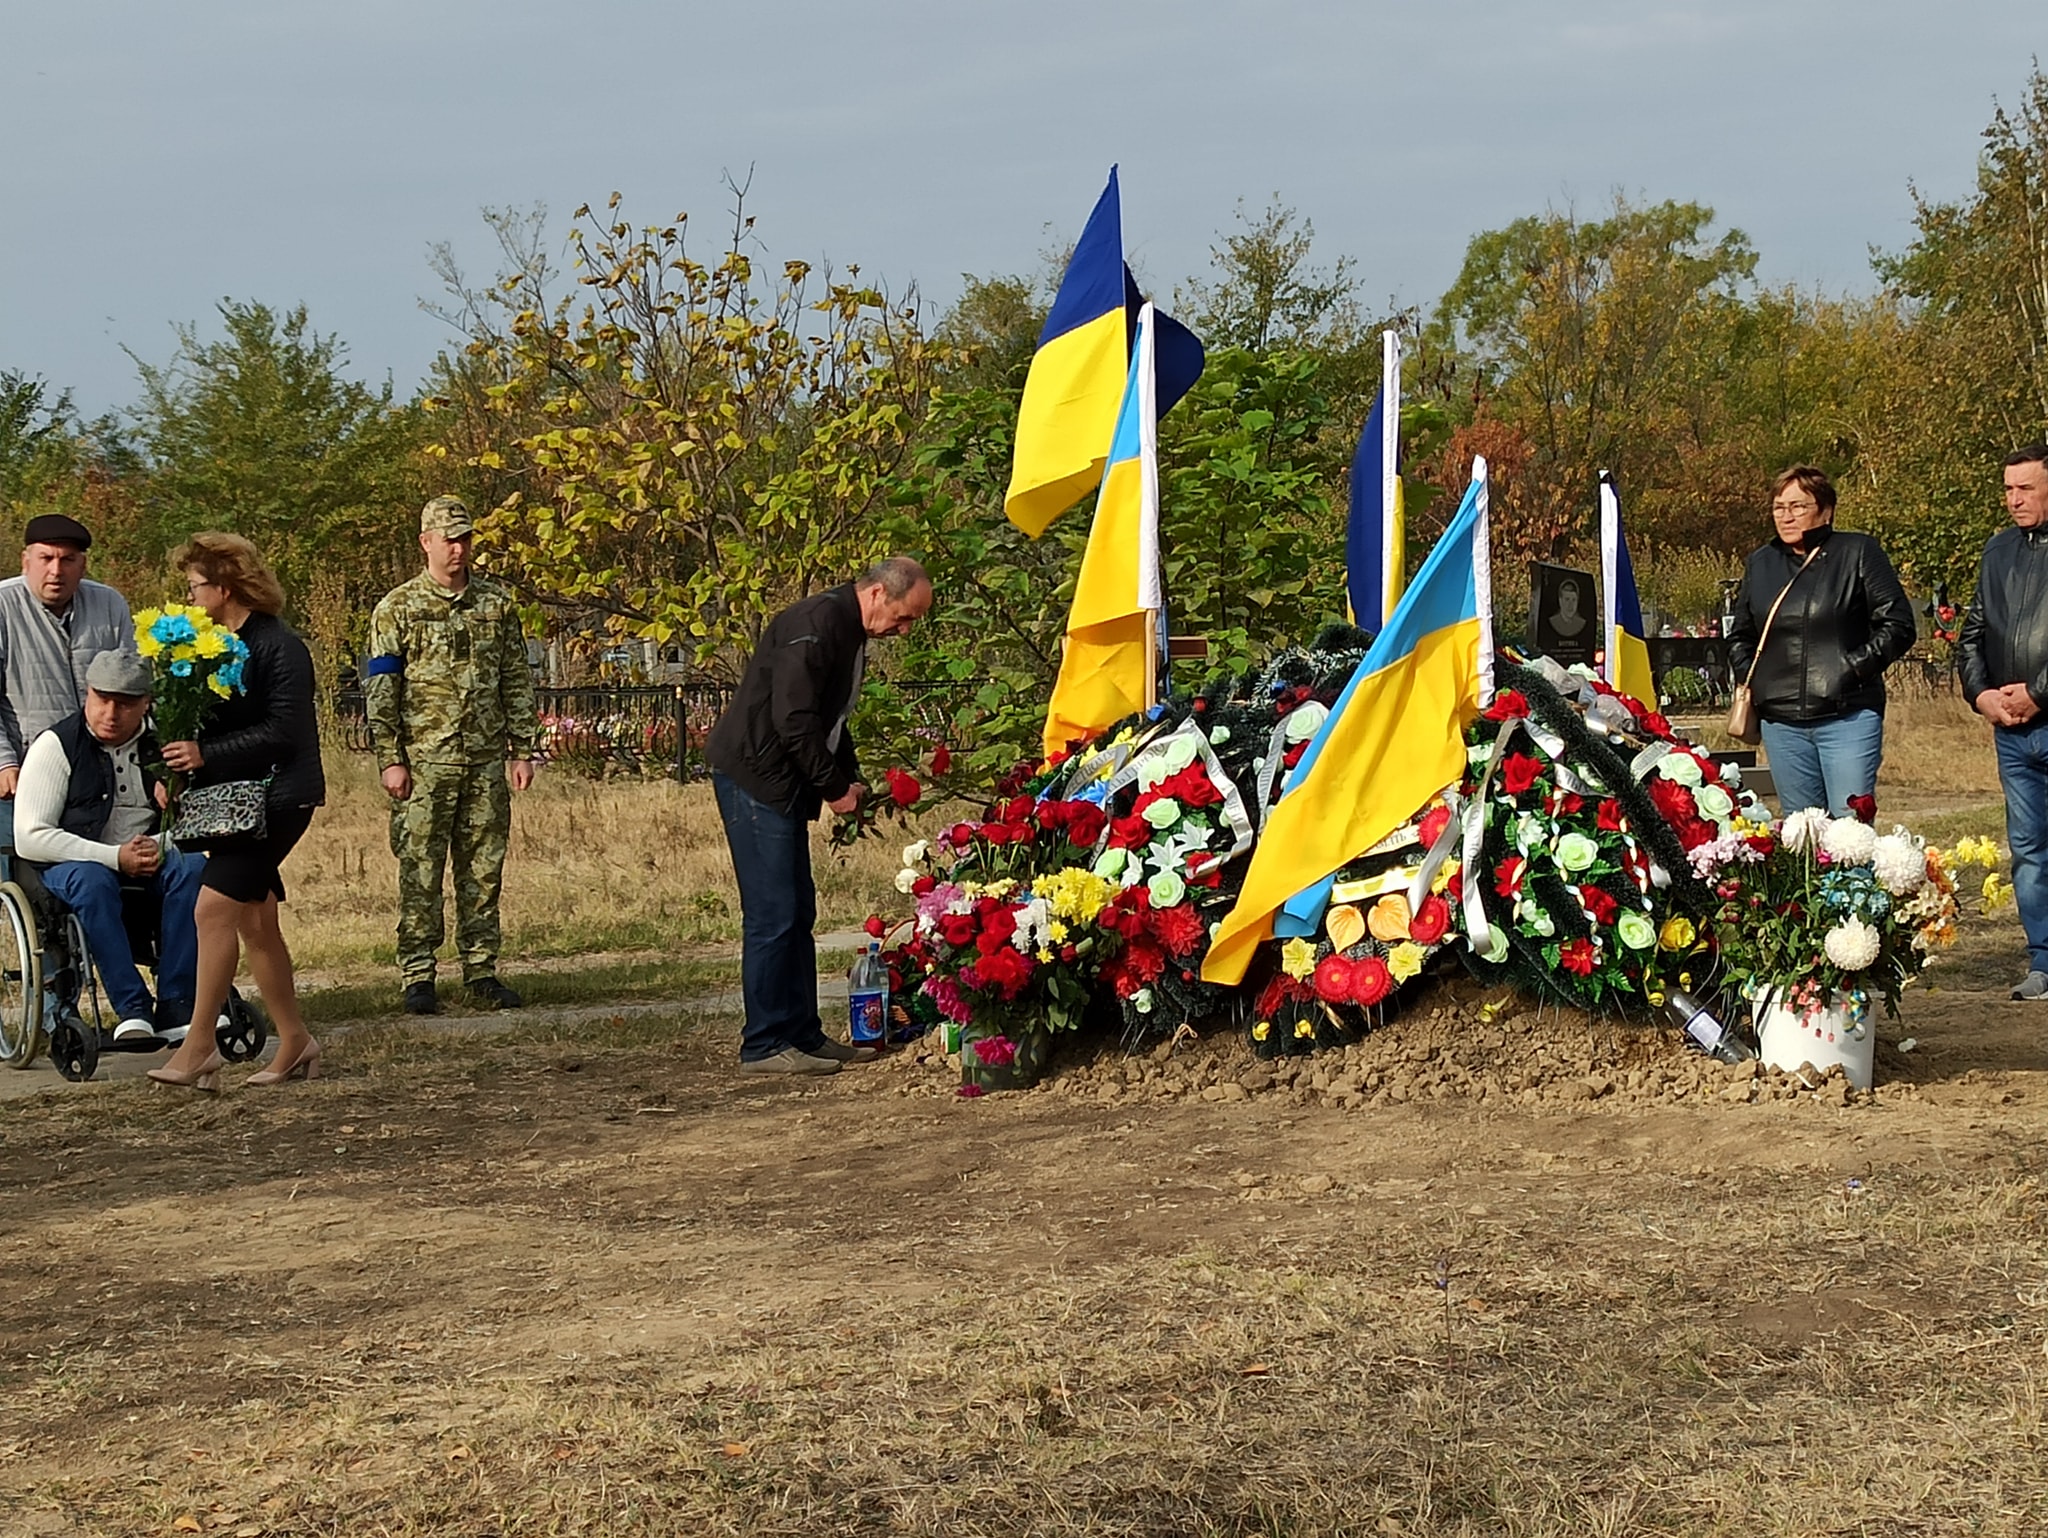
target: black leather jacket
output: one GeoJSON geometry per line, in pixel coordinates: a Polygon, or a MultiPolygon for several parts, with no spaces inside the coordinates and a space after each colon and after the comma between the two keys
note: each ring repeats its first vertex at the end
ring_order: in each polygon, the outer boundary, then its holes
{"type": "Polygon", "coordinates": [[[244,673],[245,691],[215,704],[198,739],[204,762],[192,777],[194,786],[272,776],[268,802],[273,810],[324,804],[325,788],[315,709],[315,676],[311,656],[303,641],[276,616],[252,612],[238,633],[250,650],[244,673]]]}
{"type": "Polygon", "coordinates": [[[1733,675],[1739,682],[1756,662],[1750,685],[1761,718],[1789,725],[1832,720],[1862,709],[1885,711],[1883,671],[1912,647],[1916,625],[1900,581],[1878,543],[1868,535],[1825,527],[1807,533],[1817,553],[1801,574],[1804,557],[1776,539],[1749,556],[1728,628],[1733,675]],[[1780,606],[1757,660],[1757,640],[1774,601],[1797,574],[1797,581],[1780,606]]]}
{"type": "Polygon", "coordinates": [[[1965,698],[1973,705],[1981,692],[2023,681],[2037,706],[2048,710],[2048,526],[2025,529],[2014,526],[1995,534],[1984,548],[1976,592],[1968,608],[1959,638],[1958,667],[1965,698]]]}

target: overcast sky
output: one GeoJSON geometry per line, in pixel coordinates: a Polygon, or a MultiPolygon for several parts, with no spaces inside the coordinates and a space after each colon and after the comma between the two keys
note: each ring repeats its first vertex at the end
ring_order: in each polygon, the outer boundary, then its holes
{"type": "Polygon", "coordinates": [[[2043,0],[1440,0],[1436,1],[976,0],[592,0],[544,5],[527,0],[0,0],[0,367],[38,373],[95,412],[137,397],[128,348],[157,363],[172,355],[174,321],[209,321],[220,297],[309,304],[315,324],[346,339],[357,374],[411,391],[448,333],[417,304],[434,290],[427,249],[448,240],[480,277],[492,264],[480,207],[546,203],[561,235],[575,206],[620,189],[636,225],[687,211],[716,227],[722,171],[753,172],[752,212],[773,257],[830,258],[945,304],[964,273],[1031,272],[1041,251],[1076,234],[1113,160],[1121,163],[1126,244],[1140,273],[1163,290],[1200,268],[1240,197],[1256,210],[1274,193],[1315,222],[1318,259],[1353,256],[1367,303],[1428,304],[1450,283],[1470,234],[1552,206],[1601,207],[1613,193],[1702,201],[1753,237],[1766,281],[1867,290],[1869,247],[1897,248],[1910,237],[1911,183],[1935,198],[1965,194],[1994,100],[2016,102],[2048,31],[2043,0]]]}

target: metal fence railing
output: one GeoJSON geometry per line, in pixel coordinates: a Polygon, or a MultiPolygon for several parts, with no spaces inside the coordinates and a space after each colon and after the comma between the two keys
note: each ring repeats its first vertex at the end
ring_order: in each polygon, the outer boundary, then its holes
{"type": "MultiPolygon", "coordinates": [[[[611,769],[631,773],[664,773],[681,780],[701,779],[708,771],[703,758],[704,741],[731,699],[732,685],[702,680],[678,684],[537,688],[543,760],[560,767],[595,774],[611,769]]],[[[935,744],[946,741],[972,707],[973,685],[909,683],[894,686],[912,700],[920,734],[935,744]]],[[[372,748],[365,698],[359,684],[342,688],[333,701],[341,743],[348,751],[367,752],[372,748]]]]}
{"type": "MultiPolygon", "coordinates": [[[[1720,636],[1699,637],[1650,637],[1647,643],[1652,671],[1661,689],[1677,704],[1719,709],[1729,704],[1734,682],[1728,656],[1728,641],[1720,636]],[[1690,682],[1680,686],[1671,676],[1675,671],[1685,674],[1690,682]]],[[[1955,694],[1959,686],[1947,646],[1922,642],[1885,673],[1887,690],[1903,698],[1931,699],[1955,694]]]]}

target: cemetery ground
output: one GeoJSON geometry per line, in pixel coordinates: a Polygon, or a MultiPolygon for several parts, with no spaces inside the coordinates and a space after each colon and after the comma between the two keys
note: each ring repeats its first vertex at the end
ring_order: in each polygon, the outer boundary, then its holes
{"type": "MultiPolygon", "coordinates": [[[[370,774],[337,765],[335,799],[291,865],[293,928],[329,1077],[207,1099],[121,1078],[0,1100],[0,1534],[1010,1533],[2024,1535],[2048,1530],[2048,1013],[2005,997],[2024,964],[2013,915],[1974,920],[1883,1032],[1874,1095],[1720,1067],[1658,1032],[1529,1009],[1449,974],[1363,1043],[1274,1071],[1228,1033],[1129,1058],[1104,1045],[1070,1047],[1038,1089],[961,1102],[954,1070],[914,1048],[827,1080],[791,1085],[737,1077],[731,878],[703,788],[548,781],[520,804],[508,895],[508,977],[537,1001],[517,1016],[401,1021],[390,968],[391,866],[370,774]]],[[[2000,828],[1989,743],[1953,704],[1898,708],[1880,810],[1942,839],[2000,828]]],[[[828,923],[846,928],[891,898],[887,840],[820,868],[828,923]]]]}

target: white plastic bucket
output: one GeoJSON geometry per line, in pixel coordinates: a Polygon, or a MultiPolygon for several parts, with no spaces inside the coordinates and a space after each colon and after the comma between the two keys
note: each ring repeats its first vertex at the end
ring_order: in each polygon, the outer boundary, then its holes
{"type": "Polygon", "coordinates": [[[1824,1009],[1803,1019],[1799,1012],[1778,1002],[1783,990],[1769,989],[1754,1004],[1761,1059],[1767,1065],[1790,1072],[1807,1065],[1823,1073],[1839,1064],[1849,1085],[1864,1090],[1873,1085],[1875,1032],[1868,1005],[1857,1012],[1842,993],[1831,994],[1824,1009]]]}

